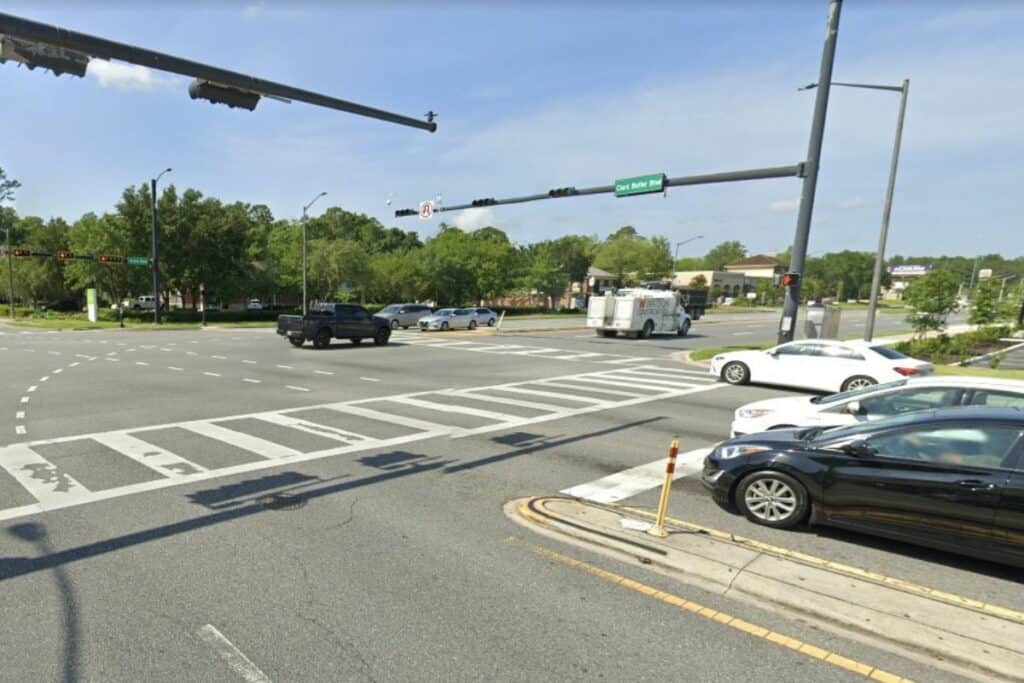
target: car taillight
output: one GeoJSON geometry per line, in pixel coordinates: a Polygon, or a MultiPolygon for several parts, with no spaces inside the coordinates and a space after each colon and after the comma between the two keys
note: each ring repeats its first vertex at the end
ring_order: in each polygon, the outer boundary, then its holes
{"type": "Polygon", "coordinates": [[[913,376],[919,374],[919,370],[917,368],[901,367],[897,367],[893,369],[903,376],[913,376]]]}

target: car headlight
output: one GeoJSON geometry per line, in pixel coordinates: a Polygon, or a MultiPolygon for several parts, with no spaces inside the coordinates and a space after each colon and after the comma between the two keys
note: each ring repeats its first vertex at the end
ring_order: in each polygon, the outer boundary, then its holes
{"type": "Polygon", "coordinates": [[[771,450],[768,447],[742,444],[728,445],[717,449],[717,454],[720,459],[730,459],[738,457],[747,456],[771,450]]]}
{"type": "Polygon", "coordinates": [[[736,412],[736,417],[741,418],[758,418],[772,413],[774,411],[767,409],[740,408],[736,412]]]}

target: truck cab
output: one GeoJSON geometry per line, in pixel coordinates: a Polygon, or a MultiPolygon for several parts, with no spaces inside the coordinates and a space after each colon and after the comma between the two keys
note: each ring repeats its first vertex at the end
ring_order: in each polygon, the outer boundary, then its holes
{"type": "Polygon", "coordinates": [[[335,303],[321,303],[313,306],[305,316],[289,315],[278,316],[277,334],[286,337],[293,346],[300,347],[308,340],[312,341],[315,348],[322,349],[328,347],[333,338],[349,339],[353,344],[359,344],[366,338],[372,339],[376,345],[387,344],[392,330],[386,320],[373,316],[364,308],[358,304],[335,303]]]}

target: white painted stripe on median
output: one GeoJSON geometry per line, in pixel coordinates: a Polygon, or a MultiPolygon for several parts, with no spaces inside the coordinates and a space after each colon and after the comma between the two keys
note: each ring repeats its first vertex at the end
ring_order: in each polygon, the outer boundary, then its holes
{"type": "Polygon", "coordinates": [[[199,638],[212,647],[235,673],[248,683],[271,683],[271,679],[265,674],[216,628],[209,623],[197,631],[199,638]]]}
{"type": "MultiPolygon", "coordinates": [[[[667,457],[613,474],[594,481],[568,488],[560,492],[566,495],[601,503],[613,503],[661,486],[664,480],[667,457]]],[[[695,474],[701,470],[704,457],[710,452],[710,448],[701,448],[678,454],[673,480],[695,474]]]]}

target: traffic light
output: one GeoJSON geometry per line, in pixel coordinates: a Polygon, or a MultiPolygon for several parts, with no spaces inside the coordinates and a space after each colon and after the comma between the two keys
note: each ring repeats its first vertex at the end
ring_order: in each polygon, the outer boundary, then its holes
{"type": "Polygon", "coordinates": [[[65,250],[59,250],[57,253],[57,258],[62,261],[67,260],[72,260],[76,258],[76,254],[72,252],[65,250]]]}
{"type": "Polygon", "coordinates": [[[475,207],[495,205],[497,204],[497,200],[493,198],[482,198],[480,199],[476,199],[471,202],[472,206],[475,207]]]}
{"type": "Polygon", "coordinates": [[[553,189],[548,192],[549,197],[555,198],[562,197],[571,196],[577,194],[577,191],[575,187],[564,187],[562,188],[557,188],[553,189]]]}
{"type": "Polygon", "coordinates": [[[797,273],[790,272],[783,274],[781,282],[783,286],[788,287],[799,285],[800,275],[797,273]]]}
{"type": "Polygon", "coordinates": [[[15,61],[24,64],[28,69],[32,70],[38,67],[51,70],[56,77],[64,73],[68,73],[78,77],[84,77],[90,58],[87,54],[43,43],[3,36],[0,40],[0,62],[15,61]]]}
{"type": "Polygon", "coordinates": [[[191,99],[204,99],[214,103],[224,104],[232,108],[243,108],[253,112],[261,98],[260,94],[214,83],[206,80],[194,79],[187,88],[191,99]]]}
{"type": "Polygon", "coordinates": [[[395,217],[401,217],[417,215],[419,211],[412,209],[401,209],[395,211],[395,217]]]}
{"type": "Polygon", "coordinates": [[[99,262],[106,264],[115,263],[122,263],[125,259],[119,255],[114,255],[100,254],[98,257],[99,262]]]}
{"type": "Polygon", "coordinates": [[[12,250],[13,257],[29,257],[33,255],[30,249],[16,248],[12,250]]]}

